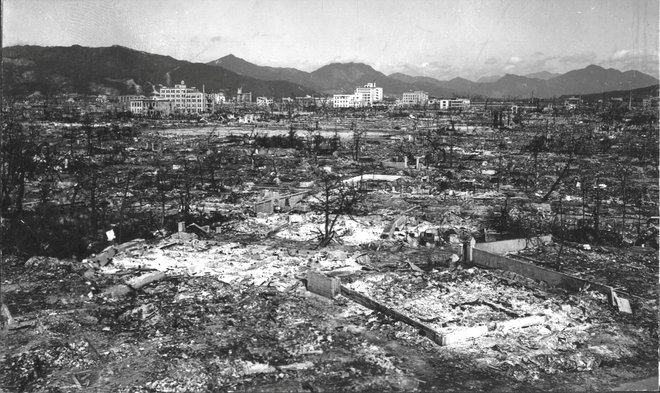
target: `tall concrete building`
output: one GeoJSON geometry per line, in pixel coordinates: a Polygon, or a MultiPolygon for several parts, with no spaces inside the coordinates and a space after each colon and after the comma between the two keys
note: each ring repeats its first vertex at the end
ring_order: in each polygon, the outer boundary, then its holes
{"type": "Polygon", "coordinates": [[[371,106],[375,102],[382,101],[383,97],[383,88],[377,87],[375,83],[368,83],[362,87],[357,87],[355,91],[356,96],[358,101],[364,106],[371,106]]]}
{"type": "Polygon", "coordinates": [[[338,108],[371,106],[375,103],[383,100],[383,89],[380,87],[376,87],[376,83],[368,83],[362,87],[356,87],[354,94],[339,94],[333,95],[333,107],[338,108]]]}
{"type": "Polygon", "coordinates": [[[200,92],[196,87],[187,87],[184,81],[181,81],[181,84],[174,85],[174,88],[168,87],[161,87],[159,94],[161,99],[168,99],[172,101],[173,112],[176,112],[189,114],[196,113],[202,113],[208,110],[208,104],[204,92],[200,92]]]}

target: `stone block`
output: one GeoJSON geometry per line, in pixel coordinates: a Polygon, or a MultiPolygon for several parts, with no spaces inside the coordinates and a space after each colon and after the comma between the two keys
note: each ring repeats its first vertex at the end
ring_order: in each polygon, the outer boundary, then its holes
{"type": "Polygon", "coordinates": [[[307,289],[311,292],[332,299],[341,293],[341,281],[337,278],[330,278],[318,272],[310,270],[307,274],[307,289]]]}

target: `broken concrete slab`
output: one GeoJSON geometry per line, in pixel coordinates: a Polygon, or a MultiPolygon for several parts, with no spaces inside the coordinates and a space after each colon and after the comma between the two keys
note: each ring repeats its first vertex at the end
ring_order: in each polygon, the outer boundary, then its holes
{"type": "Polygon", "coordinates": [[[100,253],[91,258],[91,262],[95,263],[102,267],[107,265],[118,253],[127,251],[138,247],[144,244],[144,239],[134,239],[134,240],[117,245],[113,245],[106,248],[100,253]]]}
{"type": "Polygon", "coordinates": [[[457,327],[448,329],[443,331],[441,337],[442,337],[440,345],[445,346],[454,344],[473,338],[479,337],[489,332],[489,328],[485,324],[480,326],[466,327],[457,327]]]}
{"type": "Polygon", "coordinates": [[[102,267],[108,264],[117,253],[117,250],[115,246],[110,246],[102,251],[102,252],[98,254],[91,259],[92,262],[97,264],[102,267]]]}
{"type": "Polygon", "coordinates": [[[541,315],[526,316],[528,317],[517,318],[501,322],[496,323],[496,328],[504,330],[516,328],[521,328],[541,324],[545,322],[545,317],[541,315]]]}
{"type": "Polygon", "coordinates": [[[120,284],[107,289],[103,293],[108,296],[115,298],[118,298],[126,295],[151,283],[165,278],[165,273],[161,272],[153,272],[137,277],[131,279],[124,284],[120,284]]]}
{"type": "Polygon", "coordinates": [[[621,312],[629,314],[632,314],[632,311],[629,300],[625,298],[619,297],[616,292],[612,289],[610,296],[612,304],[615,308],[616,306],[620,313],[621,312]]]}

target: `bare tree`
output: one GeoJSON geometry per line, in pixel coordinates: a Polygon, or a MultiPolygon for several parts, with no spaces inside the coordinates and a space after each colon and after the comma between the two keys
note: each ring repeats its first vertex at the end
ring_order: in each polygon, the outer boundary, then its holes
{"type": "Polygon", "coordinates": [[[357,184],[342,180],[339,175],[320,169],[315,169],[318,184],[314,198],[316,200],[311,205],[313,210],[322,214],[324,219],[323,224],[323,228],[319,232],[320,247],[326,247],[336,236],[335,226],[339,218],[344,215],[353,213],[361,202],[363,194],[360,191],[361,181],[357,184]]]}
{"type": "Polygon", "coordinates": [[[353,138],[352,155],[354,160],[357,161],[359,158],[364,137],[367,131],[358,129],[357,125],[353,121],[351,124],[351,128],[353,132],[353,138]]]}
{"type": "Polygon", "coordinates": [[[36,129],[32,127],[25,128],[12,113],[8,113],[2,123],[0,143],[0,149],[2,156],[0,178],[2,193],[1,205],[3,215],[11,209],[20,213],[23,209],[23,199],[25,192],[26,181],[35,174],[36,163],[34,158],[38,151],[37,139],[38,133],[36,129]]]}

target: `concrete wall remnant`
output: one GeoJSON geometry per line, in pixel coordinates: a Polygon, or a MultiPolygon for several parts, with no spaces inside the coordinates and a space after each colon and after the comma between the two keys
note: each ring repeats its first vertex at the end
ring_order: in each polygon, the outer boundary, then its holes
{"type": "Polygon", "coordinates": [[[514,260],[475,248],[472,251],[472,263],[478,266],[493,268],[514,272],[537,281],[543,281],[550,285],[576,292],[591,289],[609,295],[612,289],[605,285],[595,283],[562,273],[547,269],[528,263],[514,260]]]}
{"type": "Polygon", "coordinates": [[[480,250],[500,255],[506,254],[506,253],[519,251],[531,246],[532,247],[544,244],[552,243],[552,236],[548,235],[547,236],[543,236],[526,239],[515,239],[491,242],[483,243],[477,243],[474,247],[480,250]]]}
{"type": "Polygon", "coordinates": [[[294,208],[299,206],[308,191],[304,191],[287,195],[280,195],[276,192],[266,194],[266,199],[254,203],[254,207],[255,213],[259,214],[260,213],[271,214],[276,211],[289,211],[294,208]]]}

